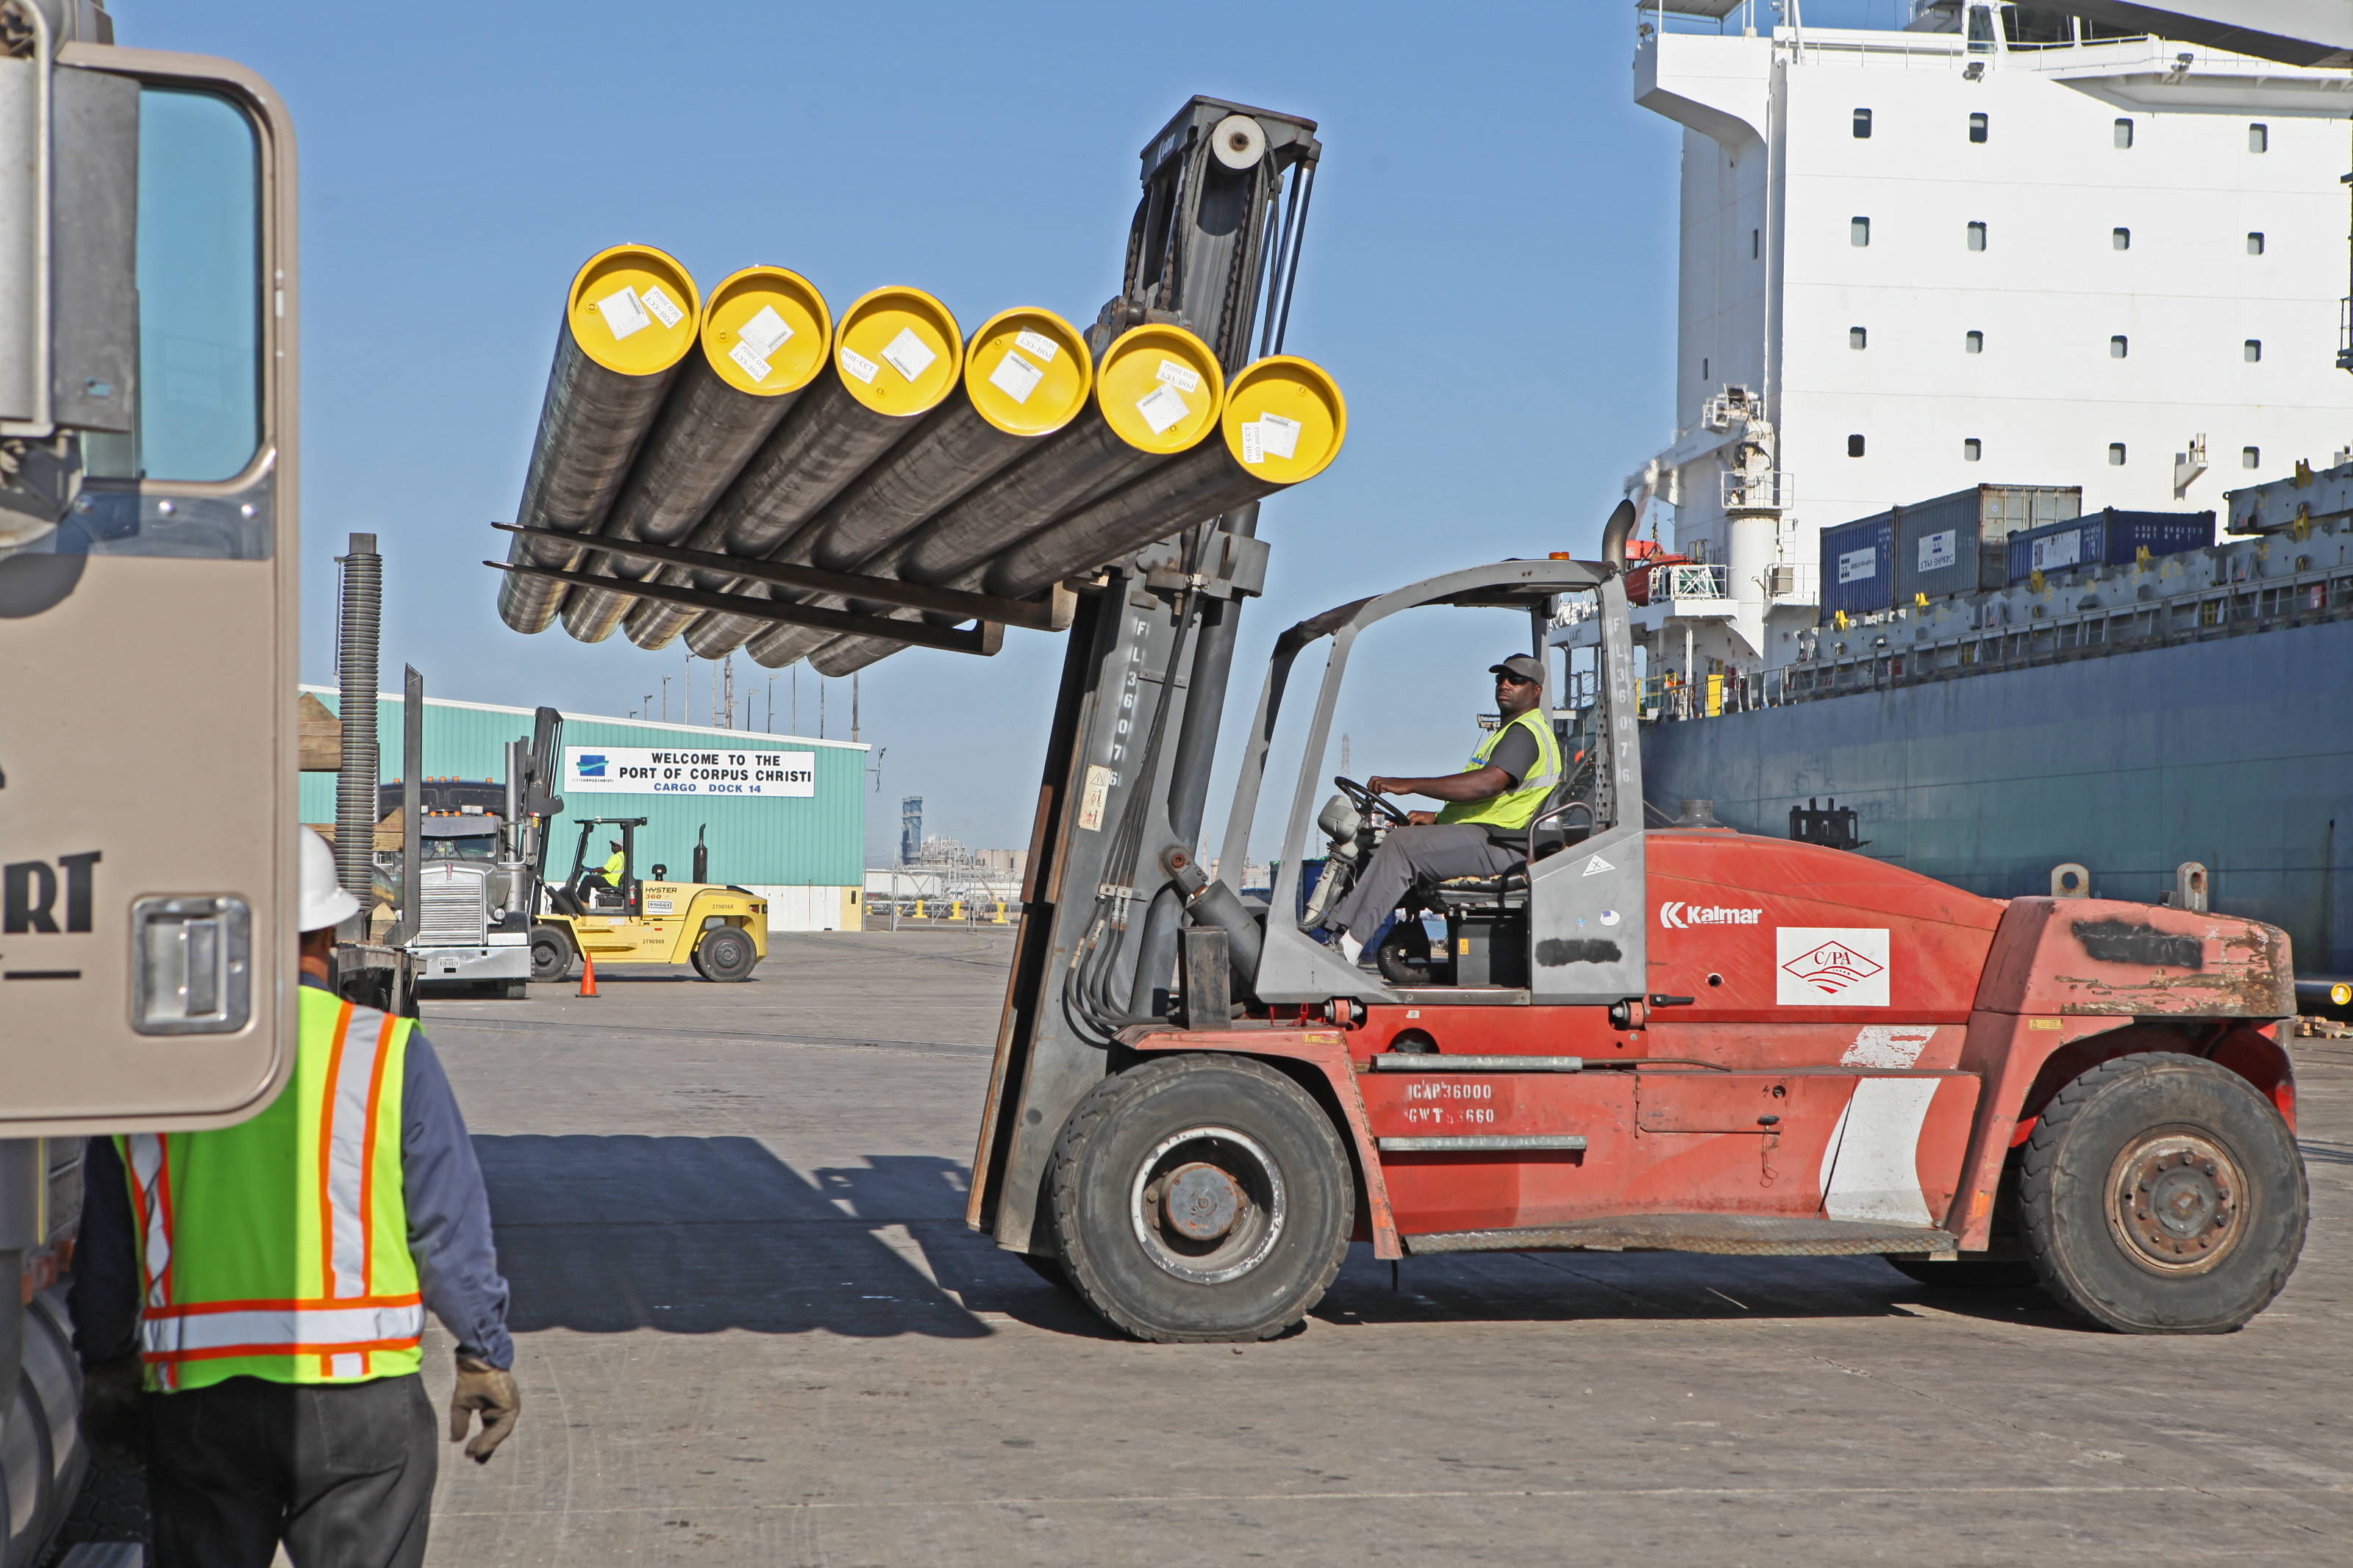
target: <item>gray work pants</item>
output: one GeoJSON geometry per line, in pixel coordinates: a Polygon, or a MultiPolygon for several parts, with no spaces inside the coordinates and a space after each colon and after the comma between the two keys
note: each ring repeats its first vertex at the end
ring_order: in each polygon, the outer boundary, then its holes
{"type": "Polygon", "coordinates": [[[296,1568],[417,1568],[424,1559],[438,1459],[435,1420],[419,1375],[414,1373],[349,1384],[292,1386],[245,1375],[190,1391],[143,1395],[149,1445],[148,1477],[157,1568],[267,1568],[281,1539],[296,1568]]]}
{"type": "Polygon", "coordinates": [[[1492,877],[1518,867],[1525,858],[1516,848],[1492,840],[1486,828],[1477,825],[1446,824],[1390,829],[1352,889],[1324,918],[1324,926],[1344,928],[1360,942],[1369,941],[1409,887],[1419,876],[1440,879],[1467,876],[1492,877]]]}

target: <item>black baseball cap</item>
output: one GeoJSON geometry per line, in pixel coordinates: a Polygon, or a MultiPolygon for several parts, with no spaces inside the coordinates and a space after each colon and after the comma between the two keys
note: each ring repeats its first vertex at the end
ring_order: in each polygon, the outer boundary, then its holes
{"type": "Polygon", "coordinates": [[[1520,680],[1541,684],[1544,678],[1544,668],[1534,656],[1527,654],[1515,654],[1490,667],[1491,672],[1509,675],[1520,680]]]}

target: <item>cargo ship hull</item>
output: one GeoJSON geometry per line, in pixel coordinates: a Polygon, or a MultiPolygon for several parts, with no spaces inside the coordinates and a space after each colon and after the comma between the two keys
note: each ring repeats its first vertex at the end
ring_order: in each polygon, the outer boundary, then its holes
{"type": "Polygon", "coordinates": [[[1645,793],[1652,808],[1672,817],[1681,798],[1709,798],[1726,825],[1778,837],[1789,833],[1791,808],[1831,800],[1857,809],[1862,853],[1989,896],[2049,893],[2052,867],[2072,861],[2089,868],[2093,896],[2157,902],[2172,889],[2179,863],[2199,861],[2210,868],[2212,908],[2279,924],[2292,936],[2299,973],[2353,974],[2353,622],[2335,621],[1827,696],[1718,717],[1645,726],[1645,793]]]}

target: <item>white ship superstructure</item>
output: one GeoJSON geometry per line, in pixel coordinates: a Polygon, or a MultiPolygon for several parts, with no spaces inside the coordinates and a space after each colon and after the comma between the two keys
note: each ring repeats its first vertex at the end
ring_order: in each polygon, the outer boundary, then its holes
{"type": "Polygon", "coordinates": [[[1638,611],[1658,671],[1741,676],[1788,664],[1816,618],[1820,529],[1978,484],[2082,486],[2084,508],[2221,511],[2223,489],[2332,462],[2353,439],[2353,379],[2337,366],[2347,264],[2348,129],[2353,78],[2116,31],[2040,7],[1923,3],[1905,30],[1825,30],[1783,22],[1742,32],[1764,5],[1683,0],[1640,10],[1634,100],[1684,126],[1673,439],[1626,482],[1661,546],[1702,564],[1657,574],[1652,604],[1638,611]],[[1691,12],[1721,16],[1726,33],[1691,33],[1691,12]]]}

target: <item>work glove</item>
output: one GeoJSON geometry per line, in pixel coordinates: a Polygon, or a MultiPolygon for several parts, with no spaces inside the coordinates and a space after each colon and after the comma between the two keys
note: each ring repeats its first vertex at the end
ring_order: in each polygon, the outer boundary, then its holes
{"type": "Polygon", "coordinates": [[[460,1352],[456,1357],[457,1379],[450,1407],[449,1441],[455,1443],[467,1439],[472,1412],[481,1413],[481,1429],[466,1447],[466,1456],[483,1464],[512,1431],[520,1414],[520,1392],[512,1373],[460,1352]]]}
{"type": "Polygon", "coordinates": [[[135,1447],[140,1429],[144,1370],[140,1357],[134,1351],[95,1364],[85,1369],[81,1416],[82,1434],[93,1443],[135,1447]]]}

